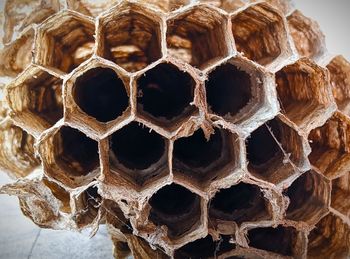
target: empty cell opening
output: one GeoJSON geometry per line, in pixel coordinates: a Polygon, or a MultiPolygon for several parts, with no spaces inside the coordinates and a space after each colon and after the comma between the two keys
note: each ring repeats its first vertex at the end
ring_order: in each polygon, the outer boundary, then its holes
{"type": "Polygon", "coordinates": [[[226,167],[231,164],[234,168],[235,159],[233,143],[235,141],[231,139],[234,137],[229,135],[230,133],[216,128],[214,134],[211,135],[209,140],[206,139],[203,130],[199,129],[191,136],[177,139],[174,143],[173,160],[173,166],[175,174],[180,174],[189,179],[195,180],[200,184],[205,184],[229,170],[230,169],[225,170],[226,167]]]}
{"type": "Polygon", "coordinates": [[[289,28],[298,52],[302,56],[303,56],[315,59],[323,55],[325,51],[325,40],[324,36],[321,31],[318,24],[310,18],[304,16],[300,11],[297,10],[287,17],[288,21],[289,28]]]}
{"type": "Polygon", "coordinates": [[[199,68],[205,68],[210,62],[210,61],[225,57],[228,51],[226,43],[224,28],[225,21],[218,13],[206,7],[197,7],[176,18],[172,19],[167,22],[167,40],[168,53],[172,56],[199,68]]]}
{"type": "Polygon", "coordinates": [[[98,168],[99,164],[98,143],[88,137],[83,133],[75,129],[65,126],[59,130],[54,137],[53,143],[55,151],[55,160],[61,169],[70,176],[84,176],[88,174],[98,168]]]}
{"type": "Polygon", "coordinates": [[[119,163],[121,163],[125,167],[132,170],[142,170],[150,168],[154,164],[161,160],[165,156],[166,152],[166,144],[164,138],[148,128],[144,127],[136,122],[132,122],[132,123],[126,126],[115,133],[111,137],[111,151],[119,163]]]}
{"type": "Polygon", "coordinates": [[[278,184],[289,177],[295,174],[295,168],[304,166],[306,158],[304,156],[304,139],[299,135],[300,134],[277,117],[261,126],[250,135],[246,140],[246,147],[248,163],[248,168],[251,173],[258,177],[273,183],[278,184]]]}
{"type": "Polygon", "coordinates": [[[176,66],[169,64],[165,64],[163,63],[148,71],[137,80],[138,91],[138,95],[137,99],[139,111],[148,114],[157,119],[165,119],[166,121],[170,121],[180,116],[184,116],[192,113],[195,108],[189,103],[193,102],[195,83],[190,75],[179,70],[176,66]]]}
{"type": "Polygon", "coordinates": [[[267,217],[266,202],[259,188],[259,187],[252,185],[244,183],[238,183],[240,184],[231,187],[227,189],[220,190],[210,202],[209,214],[211,218],[230,221],[234,221],[240,223],[247,221],[251,221],[267,217]]]}
{"type": "Polygon", "coordinates": [[[236,15],[232,19],[232,31],[237,50],[243,53],[248,58],[262,65],[267,65],[273,62],[282,52],[282,50],[286,44],[286,40],[283,35],[285,30],[282,19],[277,13],[271,11],[269,7],[263,4],[258,4],[247,9],[236,15]]]}
{"type": "Polygon", "coordinates": [[[294,181],[292,185],[289,188],[285,190],[285,195],[289,196],[290,202],[289,206],[287,210],[287,218],[292,220],[299,221],[308,221],[317,222],[322,215],[327,211],[327,202],[329,195],[330,188],[326,182],[321,175],[319,175],[313,171],[310,171],[305,173],[294,181]]]}
{"type": "Polygon", "coordinates": [[[276,120],[273,120],[261,126],[251,134],[246,143],[247,152],[247,156],[249,163],[249,168],[262,174],[264,170],[258,170],[264,168],[272,161],[276,159],[281,157],[282,152],[276,140],[279,142],[281,141],[281,129],[276,120]]]}
{"type": "Polygon", "coordinates": [[[222,152],[223,146],[223,137],[220,130],[216,129],[215,133],[211,135],[209,140],[206,139],[202,129],[198,129],[192,136],[176,140],[174,146],[174,158],[180,161],[189,167],[199,168],[202,167],[206,167],[220,158],[222,152]]]}
{"type": "Polygon", "coordinates": [[[149,202],[153,210],[162,214],[172,216],[176,216],[180,215],[181,216],[190,210],[191,208],[197,200],[197,196],[193,193],[180,185],[173,184],[163,188],[154,195],[149,202]]]}
{"type": "Polygon", "coordinates": [[[210,235],[206,236],[208,237],[202,238],[187,244],[179,249],[175,251],[174,256],[175,259],[187,258],[196,259],[211,258],[215,258],[225,252],[227,252],[235,248],[235,245],[231,243],[231,236],[220,236],[220,240],[214,241],[210,235]]]}
{"type": "Polygon", "coordinates": [[[336,56],[338,57],[333,58],[331,62],[327,66],[330,73],[330,79],[332,87],[333,94],[338,105],[338,109],[342,111],[348,115],[350,115],[350,64],[345,58],[341,56],[336,56]]]}
{"type": "Polygon", "coordinates": [[[227,63],[227,64],[222,65],[209,74],[208,82],[207,80],[206,85],[206,90],[207,102],[209,106],[211,111],[221,116],[233,116],[237,114],[241,109],[247,105],[252,98],[252,84],[250,76],[247,72],[241,70],[235,66],[231,64],[227,63]]]}
{"type": "Polygon", "coordinates": [[[149,218],[155,225],[166,225],[168,228],[168,236],[171,238],[177,238],[189,231],[198,223],[199,223],[201,211],[200,206],[200,199],[197,195],[186,189],[186,188],[176,184],[172,184],[162,188],[150,199],[149,203],[151,207],[149,218]]]}
{"type": "Polygon", "coordinates": [[[350,173],[346,173],[346,174],[332,181],[331,207],[335,209],[347,217],[350,217],[350,201],[349,196],[350,198],[350,173]]]}
{"type": "Polygon", "coordinates": [[[292,227],[287,227],[279,226],[275,228],[271,227],[258,228],[250,230],[248,232],[249,245],[255,248],[272,252],[286,256],[293,256],[293,244],[295,244],[297,240],[297,231],[292,227]]]}
{"type": "Polygon", "coordinates": [[[158,22],[149,18],[143,14],[144,10],[139,10],[135,7],[132,6],[125,9],[119,9],[118,16],[110,17],[106,17],[103,23],[103,29],[102,33],[104,38],[104,43],[102,56],[116,63],[129,72],[134,72],[142,69],[162,56],[160,40],[160,26],[158,22]]]}
{"type": "Polygon", "coordinates": [[[50,181],[45,178],[44,177],[43,182],[50,190],[54,196],[54,197],[58,199],[62,204],[60,208],[61,211],[66,213],[70,213],[71,212],[70,201],[70,194],[63,188],[54,182],[50,181]]]}
{"type": "Polygon", "coordinates": [[[308,138],[312,149],[312,151],[309,157],[311,164],[318,168],[323,174],[329,178],[334,178],[343,173],[348,172],[346,165],[350,159],[350,154],[347,142],[346,137],[350,132],[350,126],[347,125],[347,117],[336,112],[324,125],[311,131],[308,138]]]}
{"type": "Polygon", "coordinates": [[[58,27],[45,32],[44,37],[48,44],[47,49],[43,50],[41,61],[46,65],[59,69],[64,72],[69,73],[83,62],[92,56],[95,40],[94,38],[95,28],[94,24],[86,21],[80,20],[72,16],[58,27]]]}
{"type": "Polygon", "coordinates": [[[350,251],[349,243],[350,237],[350,226],[341,219],[332,214],[329,214],[321,220],[310,233],[308,237],[308,251],[307,258],[320,258],[320,254],[324,258],[348,258],[350,251]]]}
{"type": "Polygon", "coordinates": [[[81,76],[77,78],[73,88],[73,98],[76,103],[85,113],[101,122],[108,122],[117,118],[122,115],[125,110],[127,109],[129,102],[128,94],[122,80],[118,76],[114,70],[109,68],[104,68],[98,67],[88,71],[81,76]]]}

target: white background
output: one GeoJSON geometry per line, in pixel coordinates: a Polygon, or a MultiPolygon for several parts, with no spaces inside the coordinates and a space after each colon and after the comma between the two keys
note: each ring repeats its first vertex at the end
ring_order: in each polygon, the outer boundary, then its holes
{"type": "Polygon", "coordinates": [[[326,40],[327,46],[330,52],[334,54],[341,54],[350,61],[350,0],[294,0],[295,6],[305,14],[305,15],[310,17],[317,21],[320,25],[322,30],[326,36],[326,40]]]}

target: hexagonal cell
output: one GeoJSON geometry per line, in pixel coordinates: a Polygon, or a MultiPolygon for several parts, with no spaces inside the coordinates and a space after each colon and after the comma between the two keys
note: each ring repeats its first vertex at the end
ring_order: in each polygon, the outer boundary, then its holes
{"type": "Polygon", "coordinates": [[[269,204],[268,200],[264,196],[259,187],[254,185],[241,182],[238,184],[226,189],[222,189],[218,192],[216,194],[209,203],[210,205],[209,209],[210,223],[217,221],[215,220],[226,221],[234,221],[239,224],[244,222],[248,222],[260,220],[266,220],[271,218],[269,204]]]}
{"type": "Polygon", "coordinates": [[[346,173],[346,174],[332,181],[331,207],[335,209],[344,215],[349,218],[350,216],[350,199],[349,201],[350,193],[350,173],[346,173]]]}
{"type": "Polygon", "coordinates": [[[142,69],[158,59],[162,56],[161,45],[161,36],[160,19],[157,14],[149,10],[145,12],[146,7],[138,4],[126,2],[111,9],[110,12],[104,15],[99,18],[98,39],[98,47],[97,54],[103,57],[114,62],[129,72],[134,72],[142,69]]]}
{"type": "Polygon", "coordinates": [[[350,226],[345,222],[343,220],[332,214],[329,214],[320,221],[316,226],[310,233],[308,239],[309,239],[308,248],[308,258],[320,258],[320,254],[324,258],[348,258],[350,251],[350,226]]]}
{"type": "Polygon", "coordinates": [[[290,199],[290,203],[287,210],[286,214],[286,218],[296,221],[303,221],[308,223],[312,225],[316,224],[319,220],[323,216],[328,212],[328,207],[330,199],[330,182],[323,177],[323,176],[312,170],[305,173],[295,180],[283,193],[290,199]]]}
{"type": "Polygon", "coordinates": [[[245,107],[250,103],[253,98],[253,93],[257,92],[251,88],[259,86],[253,81],[249,72],[242,69],[235,64],[225,63],[209,73],[207,82],[206,83],[206,97],[210,112],[231,120],[245,107]]]}
{"type": "Polygon", "coordinates": [[[275,94],[267,94],[275,91],[275,80],[272,74],[266,72],[266,70],[238,54],[238,55],[207,71],[208,78],[205,83],[206,91],[206,98],[208,109],[208,113],[212,120],[226,128],[230,128],[235,131],[238,126],[247,136],[260,125],[272,117],[271,115],[277,114],[279,110],[277,99],[275,94]]]}
{"type": "Polygon", "coordinates": [[[183,236],[187,233],[196,228],[200,221],[201,215],[201,198],[184,187],[176,184],[172,184],[164,187],[154,194],[149,201],[151,208],[149,216],[149,220],[153,222],[155,225],[160,226],[165,225],[167,228],[167,234],[170,239],[177,239],[183,236]]]}
{"type": "Polygon", "coordinates": [[[129,99],[127,91],[123,81],[112,68],[97,67],[87,71],[77,78],[73,86],[72,91],[73,98],[76,103],[83,112],[101,122],[105,123],[114,120],[123,114],[123,112],[129,107],[129,99]]]}
{"type": "Polygon", "coordinates": [[[304,167],[306,161],[303,138],[292,128],[286,124],[280,119],[277,116],[276,118],[268,122],[261,126],[251,134],[246,141],[247,158],[249,163],[248,165],[248,169],[253,175],[276,184],[280,183],[299,171],[304,167]]]}
{"type": "Polygon", "coordinates": [[[61,202],[60,211],[66,213],[71,213],[70,198],[70,193],[62,187],[56,183],[52,181],[51,181],[44,177],[42,181],[50,190],[52,194],[55,198],[61,202]]]}
{"type": "Polygon", "coordinates": [[[38,0],[25,1],[21,0],[7,0],[3,7],[4,21],[3,25],[4,29],[4,33],[2,41],[6,44],[17,38],[19,34],[26,30],[34,24],[39,24],[51,15],[57,12],[63,8],[63,3],[59,1],[55,0],[44,0],[46,1],[38,0]]]}
{"type": "Polygon", "coordinates": [[[130,94],[133,93],[133,98],[136,94],[131,90],[130,79],[123,70],[110,62],[100,58],[95,57],[78,67],[68,78],[64,83],[64,94],[65,120],[79,129],[88,132],[95,138],[102,139],[106,137],[109,133],[114,131],[119,128],[121,124],[125,125],[127,120],[131,120],[131,113],[134,112],[134,106],[130,99],[130,94]]]}
{"type": "Polygon", "coordinates": [[[101,13],[111,8],[112,6],[117,4],[121,0],[98,0],[100,1],[92,0],[66,0],[67,2],[67,6],[68,8],[79,12],[86,15],[95,17],[99,15],[101,13]]]}
{"type": "Polygon", "coordinates": [[[280,59],[286,58],[290,53],[290,48],[285,27],[285,22],[278,12],[272,9],[266,3],[260,3],[253,5],[242,11],[237,14],[234,14],[231,20],[232,22],[232,32],[235,42],[237,50],[242,53],[248,58],[262,65],[274,67],[274,63],[276,64],[280,62],[280,59]]]}
{"type": "Polygon", "coordinates": [[[79,229],[80,228],[85,227],[91,224],[95,219],[98,215],[98,211],[100,207],[102,202],[102,198],[101,197],[98,193],[98,188],[94,186],[91,186],[75,198],[74,203],[75,207],[74,211],[73,218],[79,229]]]}
{"type": "Polygon", "coordinates": [[[311,128],[313,128],[318,125],[327,114],[331,115],[335,109],[328,79],[328,74],[326,70],[304,57],[293,64],[286,66],[278,72],[276,74],[277,91],[282,111],[286,116],[302,130],[306,132],[311,128]]]}
{"type": "Polygon", "coordinates": [[[312,149],[309,159],[312,165],[316,167],[329,179],[333,179],[348,172],[350,165],[350,145],[349,141],[350,131],[350,119],[346,116],[338,112],[336,112],[324,125],[311,131],[308,138],[312,149]]]}
{"type": "Polygon", "coordinates": [[[145,4],[150,5],[159,8],[161,11],[166,12],[170,12],[174,11],[191,3],[191,0],[165,0],[161,1],[155,0],[143,0],[142,3],[147,3],[145,4]]]}
{"type": "Polygon", "coordinates": [[[328,63],[327,67],[330,73],[330,77],[332,88],[333,94],[337,103],[339,110],[350,116],[350,63],[342,56],[336,56],[328,63]]]}
{"type": "Polygon", "coordinates": [[[63,117],[62,90],[62,79],[58,77],[58,75],[45,71],[35,66],[31,66],[10,84],[7,87],[7,93],[6,97],[11,111],[11,117],[20,125],[29,132],[36,136],[52,126],[60,119],[63,117]]]}
{"type": "Polygon", "coordinates": [[[245,5],[245,2],[240,0],[199,0],[200,3],[205,3],[209,4],[226,11],[227,12],[232,12],[245,5]]]}
{"type": "Polygon", "coordinates": [[[170,18],[167,22],[167,34],[166,38],[168,50],[168,54],[173,57],[188,63],[198,68],[203,69],[209,66],[216,61],[227,56],[231,50],[227,47],[226,31],[227,21],[221,14],[207,6],[202,5],[189,9],[174,17],[170,18]]]}
{"type": "Polygon", "coordinates": [[[293,258],[298,258],[298,256],[301,252],[301,247],[297,246],[300,241],[300,235],[298,231],[294,227],[278,225],[277,227],[260,227],[249,230],[248,233],[249,246],[255,248],[272,252],[279,255],[288,256],[293,256],[293,258]]]}
{"type": "Polygon", "coordinates": [[[232,237],[228,236],[220,236],[220,239],[216,241],[209,235],[204,238],[198,239],[194,241],[189,243],[175,251],[174,256],[175,259],[190,258],[196,259],[205,258],[216,258],[222,254],[235,248],[235,246],[232,241],[232,237]]]}
{"type": "Polygon", "coordinates": [[[31,27],[22,33],[16,40],[5,46],[1,49],[0,54],[0,75],[3,76],[15,77],[26,68],[28,67],[32,60],[32,52],[34,40],[34,36],[35,30],[31,27]]]}
{"type": "Polygon", "coordinates": [[[225,130],[219,129],[217,128],[213,134],[211,135],[209,140],[207,140],[202,129],[195,131],[193,135],[177,139],[174,143],[173,152],[173,172],[176,178],[183,179],[200,188],[206,188],[212,181],[226,176],[235,170],[239,164],[239,145],[237,136],[225,130]]]}
{"type": "Polygon", "coordinates": [[[92,56],[93,52],[95,39],[94,38],[95,28],[93,20],[79,14],[67,10],[51,17],[43,24],[38,29],[38,33],[36,41],[36,49],[34,58],[34,62],[41,65],[60,70],[64,72],[69,73],[83,62],[92,56]]]}
{"type": "Polygon", "coordinates": [[[317,22],[305,16],[298,10],[297,10],[287,17],[289,27],[291,35],[293,38],[295,45],[300,56],[304,56],[316,60],[323,56],[326,51],[325,37],[322,32],[317,22]]]}
{"type": "Polygon", "coordinates": [[[44,137],[39,147],[39,151],[43,162],[45,173],[65,185],[72,188],[78,187],[86,184],[93,180],[99,173],[99,163],[98,144],[96,141],[89,138],[83,133],[73,128],[67,126],[63,126],[58,129],[53,129],[48,135],[44,137]]]}
{"type": "Polygon", "coordinates": [[[0,144],[1,148],[0,153],[0,168],[4,171],[10,176],[14,178],[19,178],[27,176],[29,174],[36,168],[40,165],[39,159],[35,157],[34,145],[35,141],[34,137],[29,134],[20,128],[16,126],[9,120],[4,120],[0,125],[0,144]]]}
{"type": "Polygon", "coordinates": [[[137,80],[137,111],[140,117],[145,117],[145,119],[150,119],[156,124],[169,129],[173,129],[180,125],[182,121],[194,114],[197,110],[197,108],[191,104],[194,100],[195,81],[188,73],[180,71],[175,65],[168,63],[161,63],[140,76],[137,80]]]}
{"type": "Polygon", "coordinates": [[[132,122],[110,136],[109,165],[111,173],[118,175],[126,179],[138,187],[142,187],[151,182],[168,174],[169,173],[168,162],[168,141],[153,131],[141,125],[136,122],[132,122]]]}

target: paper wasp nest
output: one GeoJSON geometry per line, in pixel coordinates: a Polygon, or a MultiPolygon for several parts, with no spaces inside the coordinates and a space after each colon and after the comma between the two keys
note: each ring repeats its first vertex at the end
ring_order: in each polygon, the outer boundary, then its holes
{"type": "Polygon", "coordinates": [[[2,187],[0,192],[18,196],[23,213],[44,228],[79,230],[90,228],[95,232],[100,224],[107,224],[115,246],[114,255],[120,259],[131,254],[137,258],[347,258],[350,254],[350,63],[341,56],[332,56],[327,52],[323,35],[315,22],[306,17],[285,0],[256,1],[184,0],[103,1],[83,0],[8,0],[5,5],[2,24],[4,29],[0,63],[4,99],[1,104],[0,165],[16,182],[2,187]]]}

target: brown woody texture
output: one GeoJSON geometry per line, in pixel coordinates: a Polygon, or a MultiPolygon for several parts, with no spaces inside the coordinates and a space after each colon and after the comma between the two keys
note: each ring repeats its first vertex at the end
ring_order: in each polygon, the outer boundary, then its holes
{"type": "Polygon", "coordinates": [[[7,0],[1,18],[1,34],[0,69],[2,98],[0,105],[0,168],[16,181],[0,188],[0,193],[18,196],[22,212],[40,227],[80,231],[88,227],[93,235],[101,224],[106,224],[114,244],[114,257],[162,258],[349,258],[350,251],[350,64],[343,56],[334,56],[327,52],[324,36],[316,22],[306,17],[287,0],[256,1],[252,0],[135,0],[131,1],[91,0],[7,0]]]}

